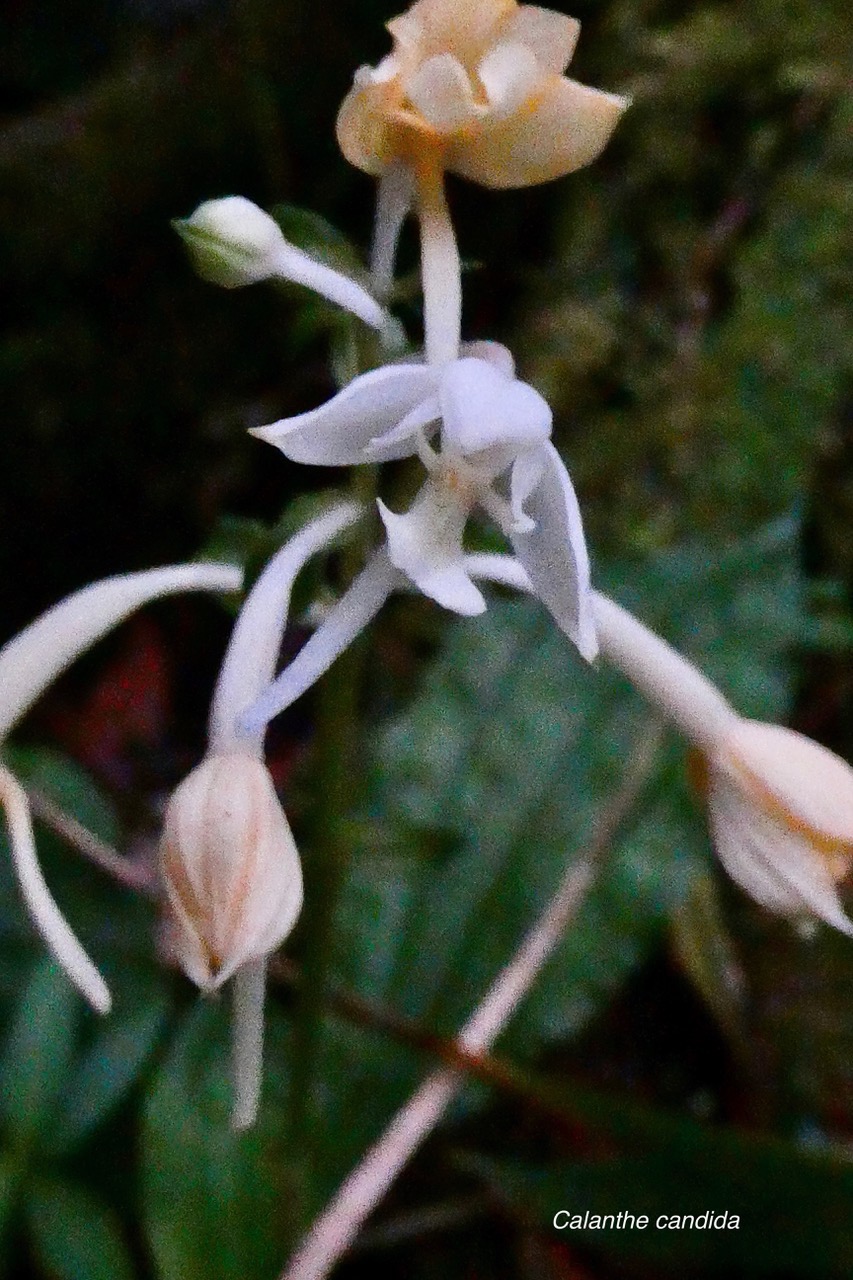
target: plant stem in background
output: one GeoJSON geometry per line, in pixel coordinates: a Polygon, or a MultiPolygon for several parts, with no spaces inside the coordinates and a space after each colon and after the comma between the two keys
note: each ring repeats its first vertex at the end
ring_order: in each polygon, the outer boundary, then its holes
{"type": "MultiPolygon", "coordinates": [[[[489,1050],[559,942],[567,926],[583,903],[598,867],[652,775],[658,756],[662,733],[658,725],[643,734],[631,757],[631,765],[621,788],[603,814],[589,846],[571,865],[549,903],[459,1034],[459,1048],[471,1055],[489,1050]]],[[[325,1280],[405,1164],[437,1124],[465,1081],[460,1071],[444,1067],[432,1073],[397,1114],[387,1129],[341,1186],[335,1198],[315,1223],[279,1280],[325,1280]]]]}

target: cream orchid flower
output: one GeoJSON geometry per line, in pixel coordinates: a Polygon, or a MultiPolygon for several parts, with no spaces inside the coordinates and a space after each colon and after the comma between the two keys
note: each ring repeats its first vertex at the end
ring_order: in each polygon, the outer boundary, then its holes
{"type": "Polygon", "coordinates": [[[391,592],[411,582],[442,606],[465,616],[481,613],[487,605],[467,568],[462,535],[475,507],[486,511],[509,538],[539,597],[587,660],[594,660],[597,649],[590,593],[590,570],[578,504],[568,473],[550,439],[552,418],[549,406],[533,388],[515,378],[510,353],[495,343],[447,365],[391,365],[361,376],[320,409],[253,432],[293,459],[323,465],[346,465],[418,454],[427,470],[426,480],[409,511],[398,515],[378,501],[387,540],[293,661],[250,710],[244,722],[256,732],[310,686],[371,620],[391,592]],[[438,449],[429,441],[438,432],[438,449]]]}
{"type": "Polygon", "coordinates": [[[376,68],[361,67],[340,111],[337,125],[338,141],[348,161],[378,177],[399,160],[417,172],[438,167],[490,187],[511,188],[547,182],[589,164],[601,153],[627,104],[626,98],[592,89],[564,76],[580,34],[580,22],[555,11],[505,0],[417,0],[407,12],[387,24],[394,43],[392,51],[376,68]]]}
{"type": "Polygon", "coordinates": [[[263,760],[263,732],[245,732],[241,716],[272,678],[287,617],[294,579],[310,557],[319,552],[362,513],[356,504],[344,503],[308,524],[273,557],[244,601],[222,665],[211,707],[208,755],[175,790],[167,808],[160,848],[160,864],[167,897],[167,935],[171,950],[189,978],[204,992],[214,992],[230,979],[234,980],[233,1064],[234,1070],[234,1128],[246,1128],[254,1121],[259,1101],[262,1068],[264,991],[267,960],[291,932],[301,910],[303,891],[300,861],[290,828],[263,760]]]}
{"type": "MultiPolygon", "coordinates": [[[[0,741],[4,740],[43,691],[72,661],[142,605],[153,600],[187,591],[236,591],[242,585],[242,572],[234,566],[218,564],[187,564],[109,578],[78,591],[52,608],[0,649],[0,741]]],[[[0,800],[6,812],[13,865],[26,906],[47,947],[75,985],[98,1012],[107,1013],[112,1002],[106,984],[70,928],[47,887],[39,867],[27,794],[9,770],[0,765],[0,800]]]]}
{"type": "Polygon", "coordinates": [[[581,24],[563,14],[510,0],[417,0],[408,11],[388,24],[394,49],[376,68],[361,66],[338,115],[337,133],[342,152],[355,166],[380,179],[372,261],[374,287],[382,297],[390,290],[400,227],[414,203],[420,223],[427,359],[437,364],[457,358],[461,323],[461,271],[457,245],[444,193],[443,176],[447,170],[491,188],[516,188],[549,181],[587,165],[602,151],[629,100],[582,85],[562,75],[573,53],[581,24]]]}

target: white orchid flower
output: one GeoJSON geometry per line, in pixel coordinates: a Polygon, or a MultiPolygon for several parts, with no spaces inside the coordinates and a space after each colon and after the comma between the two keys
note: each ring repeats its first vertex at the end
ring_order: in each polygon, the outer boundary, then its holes
{"type": "MultiPolygon", "coordinates": [[[[701,766],[697,777],[707,803],[712,837],[719,859],[733,880],[762,906],[797,923],[820,920],[853,937],[853,924],[843,909],[837,887],[853,869],[853,769],[837,755],[793,730],[740,717],[717,688],[691,663],[616,603],[593,589],[592,601],[601,651],[693,743],[701,766]]],[[[508,556],[484,554],[467,557],[469,574],[534,594],[534,587],[522,564],[508,556]]]]}
{"type": "Polygon", "coordinates": [[[358,317],[377,330],[388,331],[392,318],[369,292],[349,276],[331,268],[287,241],[275,220],[250,201],[238,195],[203,202],[189,218],[176,220],[173,224],[186,243],[197,271],[204,279],[228,288],[236,288],[271,279],[293,282],[305,286],[358,317]]]}
{"type": "Polygon", "coordinates": [[[166,892],[168,936],[171,950],[187,975],[203,992],[214,992],[230,979],[234,979],[234,1127],[245,1128],[253,1122],[259,1103],[263,1047],[263,1006],[267,959],[291,932],[302,906],[303,888],[299,857],[291,831],[263,759],[263,733],[245,732],[240,717],[272,679],[287,617],[293,582],[308,559],[322,550],[362,513],[357,504],[343,503],[307,525],[272,558],[247,597],[236,622],[217,683],[211,710],[208,754],[175,791],[166,810],[159,860],[166,892]]]}
{"type": "Polygon", "coordinates": [[[378,502],[388,540],[295,661],[253,708],[247,721],[257,729],[312,683],[370,620],[403,575],[439,604],[464,616],[483,612],[486,603],[466,568],[462,534],[475,507],[485,509],[511,541],[542,601],[587,660],[593,660],[597,650],[589,590],[590,570],[578,504],[568,473],[550,440],[552,417],[548,404],[533,388],[514,377],[511,355],[496,344],[441,367],[421,364],[390,365],[361,376],[320,409],[255,430],[254,435],[278,446],[290,459],[324,465],[346,465],[418,454],[427,468],[427,479],[410,510],[399,515],[378,502]],[[438,449],[429,442],[438,433],[438,449]]]}
{"type": "MultiPolygon", "coordinates": [[[[79,655],[146,602],[186,591],[236,591],[242,586],[242,570],[223,564],[189,564],[112,577],[84,588],[57,604],[0,649],[0,742],[4,740],[46,687],[79,655]]],[[[74,934],[47,888],[38,863],[28,800],[24,789],[8,769],[0,765],[0,800],[6,812],[13,864],[23,897],[32,918],[45,943],[75,985],[98,1012],[107,1013],[112,1002],[106,984],[74,934]]]]}

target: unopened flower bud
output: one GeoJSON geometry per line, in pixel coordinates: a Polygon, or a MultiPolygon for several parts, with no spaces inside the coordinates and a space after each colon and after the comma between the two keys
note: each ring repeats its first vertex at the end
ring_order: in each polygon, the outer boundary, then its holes
{"type": "Polygon", "coordinates": [[[276,949],[293,928],[302,904],[301,866],[293,837],[264,762],[243,751],[209,755],[176,790],[167,807],[159,859],[167,893],[173,943],[179,962],[187,974],[203,991],[215,990],[248,961],[261,959],[276,949]]]}
{"type": "Polygon", "coordinates": [[[229,288],[238,287],[269,278],[276,270],[277,257],[285,241],[279,226],[272,217],[246,198],[239,196],[230,196],[202,203],[189,218],[175,221],[174,225],[187,245],[196,270],[206,280],[229,288]]]}
{"type": "Polygon", "coordinates": [[[306,287],[355,315],[375,329],[390,332],[391,317],[372,295],[355,280],[319,261],[287,240],[274,218],[244,197],[230,196],[202,203],[188,219],[176,219],[173,224],[187,246],[198,274],[205,280],[229,288],[236,288],[270,279],[289,281],[306,287]]]}
{"type": "Polygon", "coordinates": [[[707,761],[707,795],[713,838],[720,860],[734,880],[767,909],[794,918],[818,918],[851,935],[853,925],[843,910],[836,888],[853,866],[853,769],[835,754],[795,731],[780,726],[738,719],[707,761]]]}

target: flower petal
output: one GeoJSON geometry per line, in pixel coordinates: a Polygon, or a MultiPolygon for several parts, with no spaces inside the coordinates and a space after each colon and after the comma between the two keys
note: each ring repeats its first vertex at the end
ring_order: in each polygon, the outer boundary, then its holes
{"type": "MultiPolygon", "coordinates": [[[[382,367],[358,377],[329,401],[315,410],[251,430],[250,434],[276,446],[292,461],[314,465],[334,466],[359,464],[365,461],[364,450],[372,441],[394,427],[434,390],[437,371],[426,364],[397,364],[382,367]]],[[[415,451],[403,440],[394,451],[382,455],[387,460],[405,457],[415,451]]]]}
{"type": "Polygon", "coordinates": [[[566,69],[574,53],[580,31],[580,21],[561,13],[533,5],[520,5],[501,29],[501,40],[524,44],[533,52],[540,67],[544,70],[561,73],[566,69]]]}
{"type": "Polygon", "coordinates": [[[738,773],[742,772],[770,796],[775,803],[796,822],[826,841],[853,845],[853,769],[834,753],[805,736],[785,727],[741,719],[727,739],[727,754],[738,773]]]}
{"type": "MultiPolygon", "coordinates": [[[[216,685],[210,712],[209,743],[211,751],[223,753],[247,742],[240,728],[239,717],[256,699],[273,678],[288,614],[294,580],[310,558],[325,548],[340,532],[359,518],[364,509],[355,503],[342,503],[309,523],[285,544],[267,564],[247,596],[235,623],[216,685]]],[[[248,743],[260,751],[262,742],[248,743]]]]}
{"type": "Polygon", "coordinates": [[[398,574],[383,548],[375,553],[314,634],[310,637],[297,656],[281,673],[241,718],[242,730],[251,737],[262,731],[272,718],[288,707],[325,673],[335,660],[355,639],[377,613],[398,582],[398,574]]]}
{"type": "Polygon", "coordinates": [[[539,87],[543,77],[543,72],[533,51],[523,44],[503,41],[491,49],[478,66],[477,73],[485,91],[492,114],[491,118],[503,118],[520,109],[539,87]]]}
{"type": "Polygon", "coordinates": [[[538,449],[532,449],[524,452],[516,458],[512,468],[510,484],[511,507],[518,532],[532,532],[536,524],[527,515],[524,509],[525,504],[541,479],[545,464],[543,453],[538,449]]]}
{"type": "Polygon", "coordinates": [[[508,378],[513,378],[515,374],[515,363],[513,355],[508,348],[497,342],[489,340],[477,340],[461,344],[460,352],[463,357],[468,357],[486,361],[494,366],[508,378]]]}
{"type": "Polygon", "coordinates": [[[388,538],[388,554],[392,563],[426,594],[444,607],[466,616],[473,616],[485,611],[485,600],[465,569],[462,535],[468,511],[455,503],[451,495],[427,482],[412,508],[404,514],[393,513],[379,500],[378,505],[388,538]]]}
{"type": "Polygon", "coordinates": [[[49,950],[76,987],[99,1013],[109,1013],[112,1001],[107,986],[67,923],[46,885],[38,862],[27,797],[22,787],[8,770],[0,766],[0,801],[6,813],[13,864],[21,892],[31,917],[49,950]]]}
{"type": "Polygon", "coordinates": [[[709,811],[714,844],[721,861],[734,880],[762,905],[774,912],[790,916],[813,914],[845,933],[853,935],[853,924],[844,912],[829,869],[806,835],[778,820],[755,803],[730,776],[712,768],[709,784],[709,811]]]}
{"type": "Polygon", "coordinates": [[[77,657],[134,611],[146,603],[168,595],[197,590],[220,592],[240,590],[243,578],[242,571],[236,566],[201,563],[173,566],[108,578],[77,591],[50,609],[0,649],[0,742],[46,687],[77,657]]]}
{"type": "Polygon", "coordinates": [[[594,89],[560,76],[548,74],[544,78],[537,93],[516,112],[504,120],[486,121],[470,137],[453,140],[447,151],[447,167],[459,175],[494,188],[514,188],[546,182],[574,171],[592,162],[604,148],[628,102],[626,98],[594,89]]]}
{"type": "Polygon", "coordinates": [[[405,443],[408,453],[416,452],[416,447],[409,447],[411,441],[419,431],[435,424],[440,416],[440,404],[437,396],[429,396],[408,413],[396,427],[370,441],[364,452],[365,459],[375,462],[389,461],[399,456],[399,447],[405,443]]]}
{"type": "Polygon", "coordinates": [[[439,134],[451,134],[468,126],[482,114],[483,108],[477,104],[467,72],[451,53],[441,53],[424,61],[407,84],[407,95],[413,106],[439,134]]]}
{"type": "Polygon", "coordinates": [[[464,65],[473,67],[493,41],[497,32],[515,6],[515,0],[418,0],[407,13],[420,25],[420,49],[431,53],[451,50],[464,65]]]}
{"type": "Polygon", "coordinates": [[[549,441],[541,446],[542,476],[527,500],[527,513],[536,523],[534,532],[513,534],[513,546],[532,582],[536,592],[562,629],[576,644],[583,657],[592,662],[598,651],[590,587],[590,568],[577,498],[565,466],[553,445],[549,441]]]}
{"type": "Polygon", "coordinates": [[[447,367],[441,380],[439,392],[443,419],[443,436],[445,443],[467,455],[498,445],[512,445],[522,448],[545,441],[551,433],[552,415],[547,402],[533,388],[518,380],[510,380],[502,370],[483,360],[464,358],[447,367]]]}

